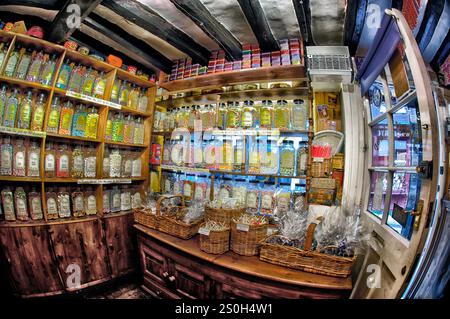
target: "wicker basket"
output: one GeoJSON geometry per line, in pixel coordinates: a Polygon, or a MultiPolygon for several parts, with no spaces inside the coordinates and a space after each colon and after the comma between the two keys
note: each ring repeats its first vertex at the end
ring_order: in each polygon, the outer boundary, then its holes
{"type": "MultiPolygon", "coordinates": [[[[223,254],[229,250],[230,242],[230,230],[229,228],[222,231],[209,231],[209,235],[207,235],[200,233],[200,239],[199,241],[200,245],[200,249],[205,252],[211,254],[223,254]]],[[[200,229],[206,224],[204,223],[200,225],[200,229]]]]}
{"type": "Polygon", "coordinates": [[[311,251],[313,236],[316,224],[310,224],[304,246],[303,250],[298,248],[270,243],[271,239],[280,235],[274,235],[267,238],[261,242],[260,255],[260,260],[279,265],[308,272],[331,276],[338,277],[348,277],[351,273],[352,267],[357,256],[349,257],[342,257],[323,253],[316,251],[311,251]]]}
{"type": "Polygon", "coordinates": [[[245,208],[233,209],[224,209],[220,208],[220,209],[213,208],[206,204],[205,207],[205,220],[209,220],[217,222],[222,222],[226,224],[226,225],[230,225],[231,221],[234,217],[238,217],[244,213],[245,213],[245,208]]]}
{"type": "Polygon", "coordinates": [[[258,226],[248,225],[239,224],[233,220],[231,222],[231,250],[236,253],[240,255],[249,256],[253,256],[258,254],[258,250],[260,245],[260,242],[267,237],[267,224],[258,226]]]}
{"type": "Polygon", "coordinates": [[[190,239],[198,233],[199,226],[203,222],[203,218],[194,221],[190,223],[186,223],[182,221],[172,217],[164,217],[160,222],[158,230],[176,237],[183,239],[190,239]]]}

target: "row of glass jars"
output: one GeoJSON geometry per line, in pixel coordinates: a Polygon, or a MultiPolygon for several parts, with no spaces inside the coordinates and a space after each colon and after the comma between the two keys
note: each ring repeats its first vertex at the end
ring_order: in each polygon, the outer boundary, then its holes
{"type": "Polygon", "coordinates": [[[242,103],[235,101],[231,101],[226,103],[220,103],[218,109],[213,105],[203,105],[184,106],[170,110],[166,113],[161,113],[159,118],[154,120],[160,122],[154,127],[162,127],[164,131],[170,131],[176,128],[183,128],[194,129],[195,121],[201,121],[203,130],[215,127],[221,129],[253,129],[251,128],[294,130],[307,130],[309,127],[309,109],[306,103],[302,99],[298,99],[290,103],[285,100],[278,100],[275,105],[271,100],[263,100],[260,104],[250,100],[247,100],[242,103]]]}

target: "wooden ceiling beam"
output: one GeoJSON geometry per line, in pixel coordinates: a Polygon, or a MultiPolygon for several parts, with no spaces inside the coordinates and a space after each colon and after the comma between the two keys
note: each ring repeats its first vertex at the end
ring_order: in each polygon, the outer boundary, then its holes
{"type": "Polygon", "coordinates": [[[295,11],[302,36],[307,45],[315,45],[311,29],[311,12],[309,4],[309,0],[292,0],[295,11]]]}
{"type": "Polygon", "coordinates": [[[276,51],[280,48],[278,43],[273,35],[264,13],[263,9],[261,5],[258,0],[237,0],[242,10],[258,41],[261,50],[268,52],[269,51],[276,51]]]}
{"type": "Polygon", "coordinates": [[[68,39],[69,36],[78,28],[79,28],[84,18],[88,16],[102,0],[68,0],[61,9],[56,16],[52,24],[47,31],[47,36],[48,40],[54,42],[59,43],[68,39]],[[79,9],[78,10],[74,9],[73,5],[77,5],[79,9]],[[79,16],[76,15],[79,13],[79,16]]]}
{"type": "Polygon", "coordinates": [[[210,53],[208,49],[205,48],[179,29],[174,26],[149,7],[133,0],[104,0],[102,5],[108,8],[133,23],[158,37],[172,45],[192,58],[195,63],[200,63],[204,65],[207,65],[210,53]]]}
{"type": "Polygon", "coordinates": [[[96,14],[93,13],[84,19],[83,24],[103,34],[127,49],[143,58],[156,68],[170,74],[172,65],[172,61],[150,46],[145,42],[134,37],[121,28],[96,14]]]}
{"type": "Polygon", "coordinates": [[[225,51],[227,58],[234,60],[238,60],[242,58],[242,47],[240,43],[233,35],[233,34],[214,18],[205,6],[198,0],[171,0],[172,3],[182,12],[188,17],[199,27],[225,51]]]}

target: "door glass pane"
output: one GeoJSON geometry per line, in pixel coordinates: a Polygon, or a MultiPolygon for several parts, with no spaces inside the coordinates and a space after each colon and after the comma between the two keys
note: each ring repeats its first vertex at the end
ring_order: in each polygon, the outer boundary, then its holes
{"type": "Polygon", "coordinates": [[[402,108],[393,114],[393,122],[395,143],[394,144],[394,165],[400,167],[413,167],[418,166],[422,158],[422,151],[421,134],[420,121],[416,101],[414,101],[402,108]]]}
{"type": "Polygon", "coordinates": [[[389,160],[389,151],[388,128],[388,123],[387,118],[372,127],[372,167],[384,167],[388,166],[389,160]]]}
{"type": "Polygon", "coordinates": [[[383,86],[381,82],[376,81],[369,89],[368,93],[368,97],[370,105],[371,115],[372,120],[376,119],[379,116],[387,112],[387,107],[385,101],[384,91],[383,86]]]}
{"type": "Polygon", "coordinates": [[[405,211],[410,212],[416,209],[416,205],[419,198],[421,183],[420,177],[416,174],[401,172],[396,172],[393,176],[392,196],[391,200],[387,225],[407,239],[410,239],[412,232],[414,220],[414,216],[408,213],[403,215],[402,216],[401,211],[405,211]],[[396,212],[394,212],[394,207],[396,208],[396,212]]]}
{"type": "Polygon", "coordinates": [[[370,199],[369,200],[368,211],[376,216],[381,219],[384,211],[385,201],[387,191],[388,181],[388,173],[384,172],[377,172],[375,171],[371,173],[370,199]]]}

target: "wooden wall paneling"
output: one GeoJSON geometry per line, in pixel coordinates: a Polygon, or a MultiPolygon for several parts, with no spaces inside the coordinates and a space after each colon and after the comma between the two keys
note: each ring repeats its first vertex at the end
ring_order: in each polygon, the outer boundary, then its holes
{"type": "Polygon", "coordinates": [[[113,278],[124,275],[136,269],[136,252],[134,240],[134,231],[132,227],[134,221],[134,217],[132,213],[127,213],[116,216],[111,216],[103,218],[103,224],[105,235],[106,244],[111,268],[111,274],[113,278]]]}
{"type": "Polygon", "coordinates": [[[107,259],[107,254],[104,242],[102,238],[102,234],[100,220],[97,219],[81,222],[58,224],[50,224],[49,229],[58,264],[58,268],[62,275],[65,276],[67,268],[70,264],[75,264],[80,267],[81,275],[81,287],[67,288],[68,291],[78,290],[82,288],[88,287],[107,280],[110,278],[107,259]]]}
{"type": "Polygon", "coordinates": [[[51,240],[46,227],[46,226],[3,227],[0,228],[0,241],[3,247],[3,252],[6,258],[6,263],[9,268],[10,278],[16,293],[22,296],[58,294],[65,291],[58,271],[57,264],[51,249],[51,240]]]}

